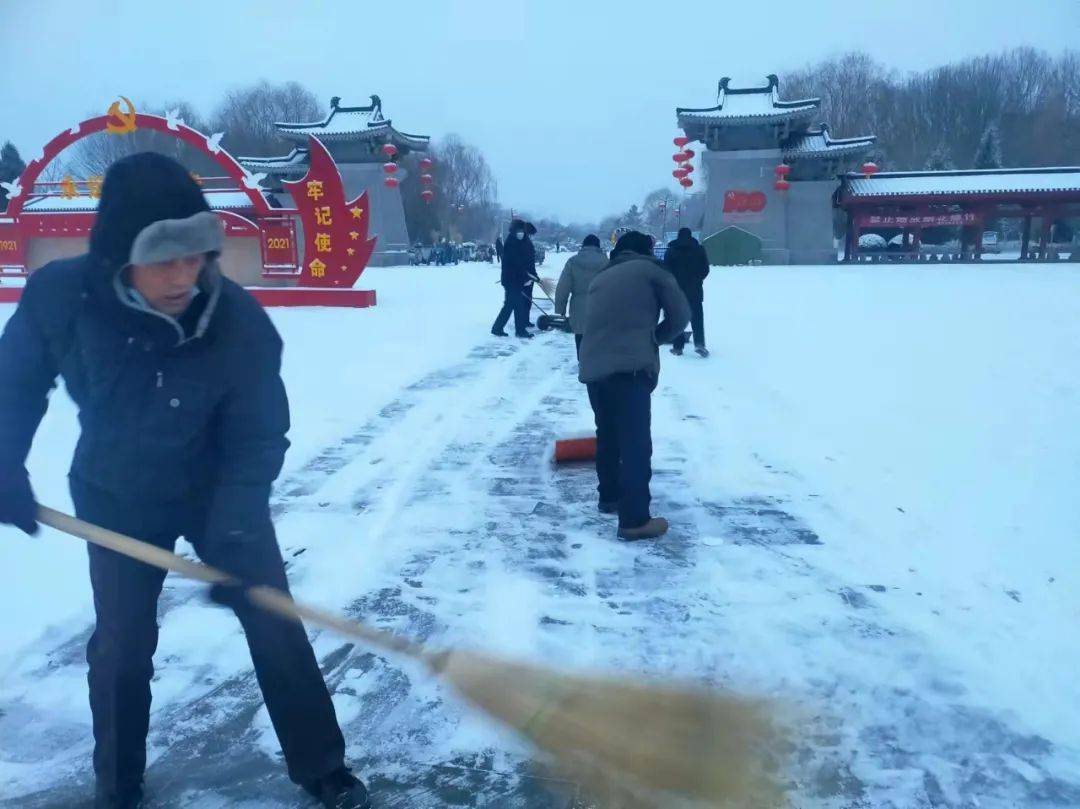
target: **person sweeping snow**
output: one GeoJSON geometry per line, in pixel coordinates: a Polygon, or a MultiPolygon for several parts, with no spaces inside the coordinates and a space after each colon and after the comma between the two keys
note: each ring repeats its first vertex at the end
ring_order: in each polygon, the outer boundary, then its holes
{"type": "Polygon", "coordinates": [[[607,265],[590,284],[583,336],[579,354],[579,380],[587,385],[597,429],[597,451],[596,462],[600,511],[619,514],[618,536],[626,541],[653,538],[667,533],[667,520],[650,517],[651,443],[651,395],[657,384],[660,367],[658,345],[671,342],[688,325],[691,307],[672,276],[653,255],[651,236],[632,230],[619,238],[607,265]]]}
{"type": "Polygon", "coordinates": [[[527,230],[528,226],[523,220],[515,219],[511,224],[507,241],[503,249],[501,265],[501,284],[504,290],[504,303],[491,329],[493,335],[503,337],[508,336],[503,329],[513,314],[515,325],[515,333],[517,337],[527,339],[533,336],[528,330],[529,308],[531,304],[531,289],[535,275],[535,254],[527,230]]]}
{"type": "MultiPolygon", "coordinates": [[[[246,291],[221,275],[216,262],[224,244],[222,226],[186,169],[168,157],[144,152],[117,161],[107,172],[87,255],[50,263],[33,274],[0,342],[0,520],[35,534],[38,510],[24,463],[58,375],[79,408],[81,434],[70,471],[71,492],[78,517],[168,550],[183,535],[203,560],[248,583],[289,590],[270,514],[269,495],[288,447],[289,407],[280,372],[282,342],[264,311],[246,291]]],[[[88,551],[96,624],[87,649],[97,809],[133,809],[141,804],[151,698],[152,660],[158,640],[157,604],[166,572],[96,545],[88,551]]],[[[232,608],[244,628],[257,677],[292,780],[329,808],[360,809],[369,805],[366,787],[345,767],[343,738],[317,661],[302,625],[270,614],[226,590],[221,602],[232,608]]]]}

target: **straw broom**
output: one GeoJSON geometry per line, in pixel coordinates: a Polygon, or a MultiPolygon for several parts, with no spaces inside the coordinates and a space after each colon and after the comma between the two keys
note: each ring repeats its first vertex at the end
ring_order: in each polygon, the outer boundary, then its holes
{"type": "Polygon", "coordinates": [[[149,564],[212,585],[239,587],[252,603],[285,619],[315,624],[421,663],[451,686],[472,705],[512,729],[547,754],[556,772],[581,784],[604,809],[687,806],[702,807],[765,807],[782,805],[781,793],[767,776],[761,763],[771,732],[764,703],[696,688],[568,674],[461,649],[432,651],[400,637],[296,602],[283,592],[266,586],[247,586],[222,571],[40,505],[39,521],[60,531],[149,564]]]}

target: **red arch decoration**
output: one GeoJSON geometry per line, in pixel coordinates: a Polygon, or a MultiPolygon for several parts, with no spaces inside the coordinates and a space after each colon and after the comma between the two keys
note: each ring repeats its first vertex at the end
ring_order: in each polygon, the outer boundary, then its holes
{"type": "MultiPolygon", "coordinates": [[[[261,191],[247,187],[243,181],[250,175],[231,155],[202,133],[182,123],[170,124],[168,119],[158,116],[139,113],[134,116],[136,129],[146,129],[174,136],[197,149],[215,161],[238,185],[249,197],[255,210],[261,215],[280,215],[282,210],[271,208],[261,191]]],[[[105,131],[113,119],[109,114],[84,121],[54,137],[44,148],[42,157],[31,161],[17,180],[21,189],[19,196],[9,200],[6,216],[17,217],[22,211],[24,201],[32,195],[33,188],[45,167],[64,150],[75,143],[90,135],[105,131]]]]}

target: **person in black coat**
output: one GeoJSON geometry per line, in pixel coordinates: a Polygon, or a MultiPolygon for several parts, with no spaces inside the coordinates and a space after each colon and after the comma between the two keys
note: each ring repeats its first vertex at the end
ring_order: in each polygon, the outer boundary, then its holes
{"type": "Polygon", "coordinates": [[[511,222],[508,238],[503,248],[501,264],[501,281],[504,291],[504,303],[491,330],[493,335],[503,337],[507,336],[504,329],[511,315],[514,316],[516,336],[530,339],[533,335],[527,331],[529,299],[526,289],[531,288],[535,274],[535,253],[527,234],[527,224],[522,220],[516,219],[511,222]]]}
{"type": "Polygon", "coordinates": [[[504,246],[501,237],[497,236],[494,247],[496,260],[501,264],[504,246]]]}
{"type": "MultiPolygon", "coordinates": [[[[669,243],[664,258],[664,264],[672,272],[691,307],[691,325],[696,352],[702,356],[708,356],[705,339],[703,307],[703,283],[710,271],[708,259],[705,249],[693,236],[689,228],[683,227],[678,231],[677,238],[669,243]]],[[[684,333],[674,340],[672,354],[681,355],[687,341],[684,333]]]]}
{"type": "MultiPolygon", "coordinates": [[[[265,312],[248,292],[221,275],[216,261],[223,245],[222,226],[186,169],[163,155],[142,153],[119,160],[107,172],[87,255],[53,262],[32,273],[0,344],[0,520],[35,534],[37,507],[24,464],[58,375],[78,407],[81,432],[68,477],[77,515],[82,519],[170,550],[183,535],[203,560],[245,583],[289,589],[270,514],[269,496],[288,446],[289,406],[280,373],[282,342],[265,312]]],[[[152,658],[158,641],[157,604],[166,573],[101,547],[89,545],[89,568],[97,623],[87,647],[97,789],[96,808],[140,806],[151,698],[152,658]]],[[[344,743],[319,666],[303,627],[256,609],[237,588],[227,588],[215,597],[235,612],[244,629],[259,683],[291,777],[328,806],[367,807],[367,790],[344,766],[344,743]]]]}

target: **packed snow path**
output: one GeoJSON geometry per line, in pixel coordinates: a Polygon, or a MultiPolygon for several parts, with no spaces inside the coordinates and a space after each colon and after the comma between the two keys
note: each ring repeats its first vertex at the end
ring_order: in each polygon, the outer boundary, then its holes
{"type": "MultiPolygon", "coordinates": [[[[985,689],[978,663],[955,647],[964,631],[1009,669],[1009,609],[1023,610],[1026,600],[1076,599],[1070,550],[1038,563],[1060,571],[1046,593],[1030,593],[1026,570],[996,571],[1026,583],[1001,587],[979,578],[987,602],[957,602],[942,560],[926,556],[910,537],[931,531],[936,514],[900,482],[883,491],[894,521],[919,520],[909,531],[864,524],[878,504],[867,493],[874,467],[859,463],[857,423],[850,445],[833,444],[808,427],[810,407],[765,373],[762,357],[740,356],[741,326],[719,303],[710,310],[714,358],[666,357],[654,405],[654,511],[671,519],[674,531],[662,541],[629,545],[616,542],[614,522],[595,510],[595,478],[589,468],[554,468],[549,457],[554,437],[589,427],[590,415],[568,335],[546,334],[528,344],[483,336],[496,303],[486,268],[464,268],[436,277],[409,270],[412,279],[465,287],[477,300],[435,322],[439,290],[417,324],[384,322],[365,345],[334,316],[311,312],[276,315],[288,346],[304,346],[305,331],[322,327],[324,336],[355,353],[286,369],[299,436],[272,504],[296,596],[434,644],[469,645],[551,664],[696,678],[784,699],[802,730],[787,758],[794,805],[830,807],[1064,807],[1080,805],[1080,769],[1075,732],[1058,731],[1006,690],[985,689]],[[372,384],[332,376],[339,361],[367,364],[372,384]],[[394,352],[431,354],[431,368],[393,367],[394,352]],[[821,471],[847,460],[850,468],[833,479],[821,471]],[[926,625],[908,614],[925,600],[926,625]],[[892,530],[912,548],[891,549],[892,530]],[[862,552],[886,557],[880,565],[861,559],[862,552]],[[333,422],[307,426],[329,411],[333,422]],[[301,374],[315,392],[293,384],[301,374]]],[[[413,669],[314,629],[312,635],[349,744],[349,756],[372,786],[379,807],[572,807],[575,789],[534,770],[517,742],[474,717],[440,686],[413,669]]],[[[286,776],[232,615],[206,604],[199,587],[170,577],[163,594],[148,786],[154,807],[307,806],[286,776]]],[[[83,649],[90,627],[85,615],[56,624],[17,657],[0,658],[0,807],[88,807],[89,732],[83,649]]],[[[1054,691],[1056,669],[1069,663],[1046,654],[1047,684],[1029,683],[1039,698],[1057,699],[1063,728],[1077,721],[1075,698],[1054,691]]],[[[784,339],[791,345],[808,338],[789,322],[784,339]]],[[[1075,600],[1055,605],[1049,616],[1075,611],[1075,600]]],[[[911,430],[910,417],[897,413],[898,430],[911,430]]],[[[1074,417],[1075,394],[1059,414],[1074,417]]]]}

